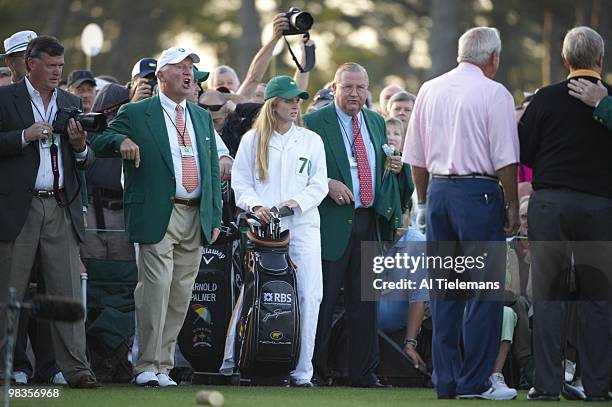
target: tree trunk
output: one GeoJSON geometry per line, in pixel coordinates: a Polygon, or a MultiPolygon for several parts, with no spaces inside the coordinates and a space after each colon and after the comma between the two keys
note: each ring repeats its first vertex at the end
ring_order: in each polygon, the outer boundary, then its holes
{"type": "Polygon", "coordinates": [[[432,20],[432,25],[429,44],[429,51],[432,64],[429,72],[428,77],[432,78],[440,75],[452,68],[456,65],[456,50],[459,34],[460,8],[460,1],[432,0],[431,4],[430,13],[432,20]]]}
{"type": "Polygon", "coordinates": [[[562,41],[559,17],[552,9],[548,8],[544,11],[544,19],[542,31],[542,40],[544,51],[542,61],[542,86],[548,85],[561,79],[563,75],[562,73],[563,66],[561,61],[562,41]]]}
{"type": "Polygon", "coordinates": [[[54,7],[53,16],[50,20],[47,26],[46,34],[52,36],[56,37],[60,37],[62,33],[62,29],[66,20],[66,18],[70,12],[69,10],[70,0],[57,0],[54,7]]]}
{"type": "Polygon", "coordinates": [[[261,46],[261,38],[260,17],[255,5],[255,0],[242,0],[242,4],[238,16],[240,24],[242,28],[242,36],[239,43],[238,50],[238,55],[236,59],[238,62],[237,71],[240,78],[244,78],[247,72],[252,59],[261,46]]]}

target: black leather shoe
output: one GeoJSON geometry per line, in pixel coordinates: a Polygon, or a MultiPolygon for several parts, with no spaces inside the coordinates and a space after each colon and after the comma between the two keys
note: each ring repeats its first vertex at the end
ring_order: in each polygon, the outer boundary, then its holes
{"type": "Polygon", "coordinates": [[[351,385],[354,387],[373,388],[390,388],[393,386],[389,385],[386,385],[382,383],[378,380],[377,380],[374,382],[369,384],[363,385],[358,384],[356,385],[351,385]]]}
{"type": "Polygon", "coordinates": [[[97,380],[94,376],[89,374],[84,375],[80,376],[74,382],[70,382],[70,387],[74,388],[87,389],[93,389],[102,387],[101,383],[97,381],[97,380]]]}
{"type": "Polygon", "coordinates": [[[558,395],[549,394],[540,392],[533,387],[529,390],[527,397],[527,400],[534,401],[560,401],[560,399],[558,395]]]}

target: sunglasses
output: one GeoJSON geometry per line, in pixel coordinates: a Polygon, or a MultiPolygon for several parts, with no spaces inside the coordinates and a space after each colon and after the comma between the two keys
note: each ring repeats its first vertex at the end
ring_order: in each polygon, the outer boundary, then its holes
{"type": "Polygon", "coordinates": [[[222,104],[213,105],[209,105],[201,103],[199,103],[199,106],[209,111],[216,112],[220,110],[227,102],[226,102],[222,104]]]}

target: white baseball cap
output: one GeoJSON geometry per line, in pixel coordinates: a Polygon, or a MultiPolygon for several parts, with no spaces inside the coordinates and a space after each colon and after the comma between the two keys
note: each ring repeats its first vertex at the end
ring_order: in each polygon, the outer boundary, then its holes
{"type": "Polygon", "coordinates": [[[4,40],[4,46],[5,52],[2,56],[10,55],[11,54],[21,52],[26,50],[29,42],[38,36],[34,31],[19,31],[8,38],[4,40]]]}
{"type": "Polygon", "coordinates": [[[200,57],[194,52],[188,49],[179,47],[172,47],[163,51],[157,61],[157,67],[155,73],[159,72],[165,65],[172,64],[176,64],[184,60],[185,58],[190,57],[194,63],[200,63],[200,57]]]}

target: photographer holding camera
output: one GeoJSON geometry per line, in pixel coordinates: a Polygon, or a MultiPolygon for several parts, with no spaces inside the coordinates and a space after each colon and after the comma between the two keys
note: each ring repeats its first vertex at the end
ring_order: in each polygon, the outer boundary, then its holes
{"type": "MultiPolygon", "coordinates": [[[[54,131],[53,119],[59,110],[79,108],[81,104],[78,98],[58,88],[64,63],[64,48],[54,37],[42,36],[30,41],[25,54],[28,76],[21,82],[0,89],[0,171],[4,176],[0,182],[0,275],[4,283],[0,293],[0,304],[6,304],[10,287],[14,287],[18,298],[23,298],[37,252],[41,260],[40,273],[46,286],[47,294],[67,297],[75,301],[81,301],[81,289],[79,273],[79,244],[83,239],[84,232],[81,202],[77,199],[79,192],[78,170],[87,169],[95,159],[93,151],[86,146],[86,134],[81,124],[71,118],[61,135],[54,131]]],[[[85,355],[85,332],[83,323],[72,324],[51,322],[54,349],[58,365],[72,387],[83,388],[99,387],[85,355]]],[[[0,321],[0,332],[4,332],[6,322],[4,316],[0,321]]],[[[2,350],[0,359],[5,358],[2,350]]]]}
{"type": "Polygon", "coordinates": [[[157,65],[157,61],[152,58],[143,58],[136,62],[131,72],[132,80],[127,86],[129,90],[130,101],[134,102],[148,98],[153,96],[154,89],[157,84],[157,80],[155,73],[157,65]]]}

